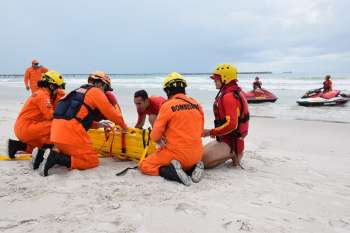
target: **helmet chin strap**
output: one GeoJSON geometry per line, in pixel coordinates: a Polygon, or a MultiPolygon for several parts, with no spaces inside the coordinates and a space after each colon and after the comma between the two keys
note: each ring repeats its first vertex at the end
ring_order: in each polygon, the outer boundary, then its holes
{"type": "Polygon", "coordinates": [[[107,90],[107,84],[103,83],[102,86],[103,93],[104,92],[108,91],[107,90]]]}
{"type": "Polygon", "coordinates": [[[169,94],[170,94],[170,90],[167,88],[162,89],[166,92],[168,99],[170,97],[169,94]]]}
{"type": "Polygon", "coordinates": [[[55,96],[54,91],[58,89],[58,86],[57,88],[52,84],[50,84],[48,88],[50,92],[50,97],[53,98],[55,96]]]}
{"type": "Polygon", "coordinates": [[[222,84],[215,98],[216,99],[220,94],[222,90],[226,84],[224,83],[220,80],[221,84],[222,84]]]}

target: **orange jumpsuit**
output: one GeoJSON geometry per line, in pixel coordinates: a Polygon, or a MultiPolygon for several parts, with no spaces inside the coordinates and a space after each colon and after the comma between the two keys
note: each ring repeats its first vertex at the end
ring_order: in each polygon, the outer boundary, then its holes
{"type": "MultiPolygon", "coordinates": [[[[98,153],[96,151],[93,147],[92,142],[82,124],[74,118],[70,120],[62,119],[54,119],[52,123],[51,132],[51,140],[59,149],[63,153],[71,157],[71,168],[77,169],[81,169],[81,170],[95,167],[99,165],[98,153]]],[[[122,127],[123,129],[127,127],[120,112],[113,106],[109,102],[106,96],[100,88],[93,87],[85,94],[84,103],[93,109],[98,109],[101,113],[104,116],[109,120],[122,127]]],[[[83,104],[76,116],[82,120],[88,113],[88,108],[83,104]]]]}
{"type": "Polygon", "coordinates": [[[144,174],[158,176],[160,167],[169,165],[172,159],[178,160],[181,164],[184,170],[189,170],[198,162],[202,159],[203,153],[203,147],[201,138],[204,128],[204,115],[201,106],[193,99],[183,94],[176,94],[167,101],[163,103],[153,127],[151,134],[151,140],[158,142],[163,136],[166,141],[166,145],[147,157],[140,163],[139,168],[144,174]],[[181,99],[187,100],[187,102],[181,99]]]}
{"type": "Polygon", "coordinates": [[[53,117],[53,111],[55,106],[60,98],[64,95],[64,91],[59,89],[56,96],[52,101],[49,91],[45,88],[39,88],[37,92],[33,93],[28,99],[24,105],[15,123],[15,127],[14,128],[15,134],[19,140],[27,144],[26,152],[30,153],[34,147],[40,147],[46,144],[50,144],[50,134],[51,124],[53,117]]]}
{"type": "Polygon", "coordinates": [[[36,68],[30,67],[26,69],[24,77],[24,82],[26,87],[30,87],[32,93],[33,93],[37,90],[38,90],[37,82],[42,79],[42,74],[47,72],[49,70],[45,67],[40,66],[42,67],[36,68]]]}

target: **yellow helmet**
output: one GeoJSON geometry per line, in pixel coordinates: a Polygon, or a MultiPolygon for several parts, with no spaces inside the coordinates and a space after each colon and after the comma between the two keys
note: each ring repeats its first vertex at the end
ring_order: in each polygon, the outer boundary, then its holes
{"type": "MultiPolygon", "coordinates": [[[[213,75],[216,76],[220,76],[221,81],[223,84],[227,84],[232,81],[235,80],[237,80],[237,68],[234,66],[230,64],[221,64],[217,66],[213,72],[213,75]]],[[[214,78],[215,80],[215,77],[211,77],[214,78]]]]}
{"type": "Polygon", "coordinates": [[[65,85],[63,76],[58,72],[53,70],[51,70],[43,74],[42,79],[48,82],[48,83],[55,84],[60,87],[64,88],[64,84],[65,85]]]}
{"type": "Polygon", "coordinates": [[[187,87],[187,83],[185,79],[184,79],[182,75],[176,72],[173,72],[166,77],[165,78],[163,84],[163,89],[171,87],[175,87],[176,82],[177,83],[180,83],[181,87],[187,87]]]}

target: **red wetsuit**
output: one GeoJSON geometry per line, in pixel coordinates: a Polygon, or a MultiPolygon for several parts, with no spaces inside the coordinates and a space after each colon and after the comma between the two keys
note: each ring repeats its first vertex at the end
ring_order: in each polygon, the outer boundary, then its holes
{"type": "Polygon", "coordinates": [[[254,81],[253,84],[253,90],[260,89],[262,88],[262,82],[260,81],[254,81]]]}
{"type": "Polygon", "coordinates": [[[323,92],[325,93],[331,91],[332,91],[332,81],[330,80],[325,80],[323,83],[323,92]]]}
{"type": "Polygon", "coordinates": [[[217,136],[217,140],[225,143],[230,146],[231,150],[235,152],[237,156],[238,160],[240,160],[243,154],[242,153],[244,149],[244,137],[248,134],[249,118],[248,104],[240,88],[235,81],[233,81],[225,86],[221,91],[221,93],[216,99],[213,107],[215,118],[216,123],[215,128],[210,131],[210,136],[217,136]]]}

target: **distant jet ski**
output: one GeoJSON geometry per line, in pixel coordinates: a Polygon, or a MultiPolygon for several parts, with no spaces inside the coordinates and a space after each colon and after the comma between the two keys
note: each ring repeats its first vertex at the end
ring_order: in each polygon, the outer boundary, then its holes
{"type": "Polygon", "coordinates": [[[277,98],[274,94],[269,91],[265,89],[261,88],[261,89],[254,90],[247,92],[244,93],[248,103],[259,103],[270,102],[274,102],[278,99],[277,98]]]}
{"type": "Polygon", "coordinates": [[[335,90],[324,93],[322,92],[322,88],[318,88],[320,89],[311,90],[307,92],[298,100],[297,101],[298,104],[302,106],[333,106],[342,105],[348,102],[350,99],[346,97],[344,97],[340,94],[340,90],[335,90]]]}

